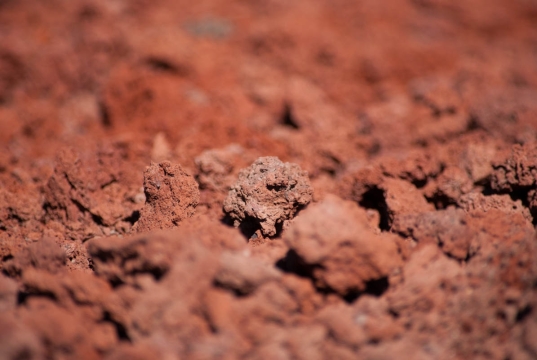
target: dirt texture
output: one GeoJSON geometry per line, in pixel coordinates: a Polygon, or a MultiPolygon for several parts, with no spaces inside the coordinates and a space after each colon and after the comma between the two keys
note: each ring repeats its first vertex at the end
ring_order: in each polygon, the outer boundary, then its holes
{"type": "Polygon", "coordinates": [[[0,0],[0,359],[376,359],[537,359],[537,25],[537,3],[532,0],[413,0],[213,1],[0,0]]]}
{"type": "Polygon", "coordinates": [[[168,161],[157,164],[153,163],[144,171],[144,182],[145,204],[140,211],[139,218],[133,226],[133,231],[138,232],[147,232],[156,229],[166,229],[175,227],[183,220],[192,216],[199,201],[199,192],[198,185],[192,176],[188,174],[182,169],[180,165],[173,165],[168,161]]]}

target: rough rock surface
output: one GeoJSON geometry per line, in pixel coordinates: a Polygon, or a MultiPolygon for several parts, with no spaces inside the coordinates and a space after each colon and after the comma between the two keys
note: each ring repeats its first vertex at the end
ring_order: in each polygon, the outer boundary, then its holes
{"type": "Polygon", "coordinates": [[[276,157],[263,157],[258,159],[248,168],[241,170],[237,183],[233,185],[224,203],[224,210],[234,221],[236,227],[247,222],[249,226],[252,222],[260,226],[262,234],[266,236],[274,236],[277,232],[277,226],[282,226],[284,221],[292,219],[297,211],[312,200],[313,192],[307,172],[301,170],[297,164],[283,163],[276,157]]]}
{"type": "Polygon", "coordinates": [[[192,216],[199,201],[199,192],[198,185],[192,176],[186,173],[181,166],[166,161],[158,164],[153,163],[144,171],[144,191],[146,198],[146,202],[140,213],[140,217],[138,221],[134,226],[133,230],[139,232],[145,232],[154,229],[164,229],[171,228],[178,225],[183,220],[192,216]]]}
{"type": "Polygon", "coordinates": [[[492,186],[495,190],[504,191],[510,191],[533,186],[537,183],[537,150],[534,145],[529,145],[525,146],[515,145],[508,156],[504,161],[499,161],[494,164],[494,170],[492,182],[492,186]]]}
{"type": "Polygon", "coordinates": [[[139,206],[134,199],[137,190],[129,178],[129,172],[123,165],[121,148],[116,145],[99,148],[95,150],[81,153],[73,149],[62,150],[56,158],[54,172],[47,181],[44,200],[45,218],[49,224],[53,222],[65,226],[71,237],[84,240],[111,231],[122,233],[130,230],[130,225],[126,221],[139,206]],[[86,232],[82,237],[78,234],[80,228],[85,228],[86,232]]]}
{"type": "Polygon", "coordinates": [[[333,196],[328,196],[321,202],[310,206],[291,226],[285,234],[285,239],[289,246],[307,266],[312,267],[312,275],[317,286],[332,289],[344,295],[351,292],[363,291],[367,287],[367,282],[386,278],[401,265],[401,260],[397,250],[396,236],[389,234],[375,234],[369,226],[365,211],[351,202],[342,200],[333,196]]]}

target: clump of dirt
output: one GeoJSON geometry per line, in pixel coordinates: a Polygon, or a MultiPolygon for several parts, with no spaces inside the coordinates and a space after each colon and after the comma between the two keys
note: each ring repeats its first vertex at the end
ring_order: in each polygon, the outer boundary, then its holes
{"type": "Polygon", "coordinates": [[[332,289],[343,295],[364,291],[368,282],[377,281],[387,278],[401,266],[401,259],[397,249],[396,237],[391,234],[385,233],[377,234],[370,228],[365,210],[361,209],[353,202],[345,201],[333,196],[327,196],[322,202],[312,205],[296,220],[285,234],[284,238],[289,247],[310,270],[317,287],[332,289]]]}
{"type": "Polygon", "coordinates": [[[179,164],[171,164],[168,160],[157,164],[153,163],[144,171],[144,181],[143,186],[146,199],[144,207],[140,210],[140,218],[133,227],[133,231],[140,232],[146,232],[155,229],[167,229],[176,226],[184,219],[192,216],[199,201],[199,194],[198,185],[192,176],[186,173],[179,164]]]}
{"type": "Polygon", "coordinates": [[[65,226],[69,235],[73,238],[85,240],[97,234],[102,234],[102,227],[111,228],[118,232],[129,231],[131,224],[125,221],[138,207],[126,182],[121,150],[112,146],[105,146],[94,152],[80,153],[73,149],[67,149],[60,152],[56,159],[54,172],[47,182],[43,207],[46,213],[44,218],[49,222],[56,222],[65,226]],[[81,236],[79,232],[83,228],[87,229],[81,236]]]}
{"type": "Polygon", "coordinates": [[[277,232],[277,226],[283,226],[285,221],[292,219],[298,210],[306,205],[312,200],[313,192],[307,172],[301,170],[297,164],[283,163],[276,157],[263,157],[258,159],[249,167],[241,171],[237,183],[233,185],[223,205],[224,211],[234,222],[234,227],[248,227],[259,226],[262,234],[266,236],[274,236],[277,232]]]}

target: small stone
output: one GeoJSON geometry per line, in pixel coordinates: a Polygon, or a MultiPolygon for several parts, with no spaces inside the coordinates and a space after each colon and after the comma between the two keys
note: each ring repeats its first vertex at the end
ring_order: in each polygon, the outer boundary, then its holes
{"type": "Polygon", "coordinates": [[[292,218],[300,208],[308,204],[312,199],[313,191],[306,171],[302,171],[298,164],[284,163],[276,157],[260,157],[248,168],[241,170],[237,183],[232,186],[224,203],[224,212],[234,220],[234,226],[238,227],[246,223],[250,225],[254,224],[259,227],[264,236],[274,236],[277,232],[276,226],[292,218]]]}

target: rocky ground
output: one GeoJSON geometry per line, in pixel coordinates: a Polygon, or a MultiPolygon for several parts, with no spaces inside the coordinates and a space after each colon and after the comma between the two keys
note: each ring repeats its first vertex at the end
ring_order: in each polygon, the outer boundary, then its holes
{"type": "Polygon", "coordinates": [[[0,359],[537,359],[537,3],[533,0],[390,0],[234,1],[109,0],[0,0],[0,359]]]}

